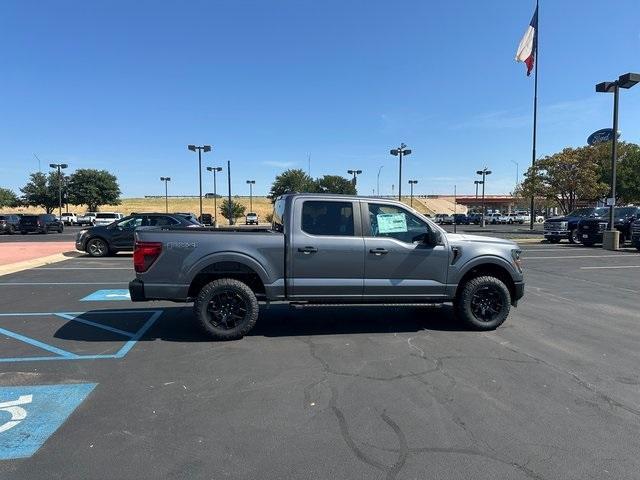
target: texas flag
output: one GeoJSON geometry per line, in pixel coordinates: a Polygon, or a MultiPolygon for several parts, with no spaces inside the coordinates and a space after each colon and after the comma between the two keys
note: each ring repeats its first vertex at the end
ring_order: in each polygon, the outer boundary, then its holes
{"type": "Polygon", "coordinates": [[[529,76],[534,67],[535,61],[535,56],[537,52],[537,41],[538,19],[538,9],[536,6],[536,9],[529,25],[523,37],[522,38],[518,47],[515,59],[518,62],[524,62],[527,67],[527,76],[529,76]]]}

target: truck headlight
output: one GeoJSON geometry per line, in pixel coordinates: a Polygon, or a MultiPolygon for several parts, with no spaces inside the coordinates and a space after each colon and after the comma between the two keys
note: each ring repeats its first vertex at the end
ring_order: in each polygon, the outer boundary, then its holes
{"type": "Polygon", "coordinates": [[[513,249],[511,250],[511,254],[513,261],[513,263],[517,270],[521,273],[522,273],[521,258],[522,251],[519,249],[513,249]]]}

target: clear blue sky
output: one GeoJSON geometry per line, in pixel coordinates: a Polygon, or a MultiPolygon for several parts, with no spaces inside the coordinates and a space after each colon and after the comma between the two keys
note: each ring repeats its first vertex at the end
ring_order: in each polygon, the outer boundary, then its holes
{"type": "MultiPolygon", "coordinates": [[[[403,189],[410,176],[419,180],[418,193],[449,193],[457,183],[459,192],[472,193],[475,170],[486,165],[495,172],[488,182],[488,193],[509,192],[515,183],[517,161],[521,172],[530,162],[533,77],[526,78],[524,65],[514,63],[514,53],[534,10],[534,0],[438,1],[267,0],[191,1],[7,1],[0,3],[0,59],[0,185],[17,190],[38,167],[34,152],[42,161],[43,169],[51,162],[67,162],[73,168],[106,168],[117,174],[125,197],[164,193],[159,175],[172,176],[171,193],[197,194],[197,157],[186,149],[187,143],[213,144],[213,152],[205,156],[205,166],[232,162],[233,194],[247,194],[246,178],[256,179],[256,193],[266,194],[275,175],[286,168],[307,168],[307,154],[311,154],[311,175],[345,174],[348,168],[361,168],[360,193],[372,194],[379,166],[384,166],[380,180],[386,194],[397,181],[397,160],[387,152],[403,140],[414,152],[405,162],[403,189]]],[[[640,71],[640,1],[618,0],[614,6],[600,0],[542,0],[540,16],[540,97],[539,154],[548,154],[567,146],[583,145],[589,132],[611,125],[612,96],[594,93],[594,84],[629,71],[640,71]]],[[[640,142],[640,86],[622,93],[620,130],[627,141],[640,142]]],[[[210,191],[211,177],[205,173],[205,191],[210,191]]],[[[221,176],[218,188],[226,187],[226,176],[221,176]]]]}

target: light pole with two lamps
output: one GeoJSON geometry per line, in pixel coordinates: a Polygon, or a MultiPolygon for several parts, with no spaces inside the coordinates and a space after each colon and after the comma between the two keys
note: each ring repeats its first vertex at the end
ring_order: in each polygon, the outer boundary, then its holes
{"type": "Polygon", "coordinates": [[[66,169],[68,166],[68,164],[53,164],[48,165],[52,168],[57,168],[58,177],[59,203],[59,218],[61,221],[62,207],[62,176],[61,169],[66,169]]]}
{"type": "Polygon", "coordinates": [[[357,181],[357,175],[358,175],[362,173],[362,170],[356,169],[351,169],[347,171],[348,174],[353,175],[352,183],[354,187],[356,187],[357,181]]]}
{"type": "Polygon", "coordinates": [[[485,201],[485,192],[486,176],[490,175],[492,172],[485,167],[483,168],[485,169],[476,171],[477,175],[482,175],[482,182],[481,180],[482,188],[482,212],[481,227],[484,228],[485,226],[485,218],[486,214],[485,201]]]}
{"type": "Polygon", "coordinates": [[[402,162],[403,156],[409,155],[413,152],[409,149],[406,149],[407,145],[403,143],[396,149],[390,150],[390,154],[399,157],[399,171],[398,194],[398,200],[401,200],[401,196],[402,174],[402,162]]]}
{"type": "Polygon", "coordinates": [[[250,209],[249,209],[251,213],[253,212],[252,203],[252,188],[255,183],[255,180],[246,180],[246,182],[249,186],[250,190],[250,209]]]}
{"type": "Polygon", "coordinates": [[[202,158],[201,156],[202,152],[211,152],[211,146],[209,145],[198,146],[190,144],[187,149],[194,152],[197,151],[198,153],[199,169],[198,174],[199,172],[199,198],[200,218],[202,218],[203,209],[202,200],[202,158]]]}
{"type": "Polygon", "coordinates": [[[636,73],[627,73],[619,77],[617,81],[603,82],[596,85],[596,92],[601,93],[614,93],[612,145],[611,162],[611,195],[607,202],[610,207],[609,220],[609,229],[603,233],[603,248],[610,250],[617,250],[619,247],[619,231],[614,228],[614,210],[616,202],[617,162],[618,111],[619,95],[619,88],[629,89],[640,82],[640,74],[636,73]]]}
{"type": "Polygon", "coordinates": [[[214,207],[214,217],[213,224],[214,228],[217,228],[217,186],[216,173],[223,171],[222,167],[218,167],[206,166],[207,171],[213,172],[213,185],[214,207]]]}
{"type": "Polygon", "coordinates": [[[170,179],[172,178],[163,176],[159,179],[165,183],[165,213],[168,213],[168,182],[172,180],[170,179]]]}
{"type": "Polygon", "coordinates": [[[412,179],[407,182],[410,184],[410,206],[413,207],[413,193],[414,185],[418,183],[418,181],[414,179],[412,179]]]}

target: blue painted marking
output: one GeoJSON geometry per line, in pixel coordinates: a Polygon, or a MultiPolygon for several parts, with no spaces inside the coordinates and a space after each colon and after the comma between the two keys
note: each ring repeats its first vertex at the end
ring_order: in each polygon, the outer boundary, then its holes
{"type": "Polygon", "coordinates": [[[0,460],[4,460],[31,457],[64,422],[91,392],[97,384],[93,383],[79,384],[48,385],[30,386],[0,387],[0,460]]]}
{"type": "Polygon", "coordinates": [[[102,290],[98,290],[91,294],[81,299],[80,301],[125,301],[130,300],[130,295],[128,289],[104,289],[102,290]]]}
{"type": "Polygon", "coordinates": [[[0,317],[41,316],[52,316],[82,323],[126,336],[131,338],[114,354],[78,355],[58,348],[35,339],[4,329],[0,328],[0,333],[29,344],[34,345],[58,355],[52,356],[24,357],[10,357],[0,358],[0,363],[13,362],[62,360],[87,360],[124,358],[129,352],[162,314],[162,310],[118,310],[113,312],[107,311],[91,312],[92,315],[107,314],[133,314],[146,313],[151,315],[147,321],[135,332],[129,332],[77,317],[87,312],[11,313],[1,313],[0,317]]]}
{"type": "Polygon", "coordinates": [[[66,351],[56,347],[26,336],[1,328],[0,329],[0,334],[7,336],[42,349],[56,354],[66,358],[75,358],[78,356],[76,354],[66,351]]]}
{"type": "Polygon", "coordinates": [[[57,313],[56,316],[69,320],[99,328],[108,331],[128,337],[132,337],[135,335],[133,333],[122,330],[102,324],[81,318],[78,317],[71,314],[61,313],[57,313]]]}

